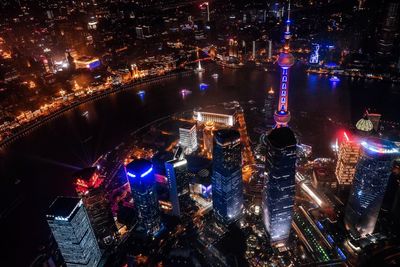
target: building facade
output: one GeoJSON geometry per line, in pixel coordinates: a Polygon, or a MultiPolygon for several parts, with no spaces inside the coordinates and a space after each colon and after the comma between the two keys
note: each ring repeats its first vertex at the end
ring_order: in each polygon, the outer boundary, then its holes
{"type": "Polygon", "coordinates": [[[97,241],[90,223],[88,215],[81,199],[80,198],[66,197],[58,197],[50,206],[46,216],[48,224],[64,259],[66,266],[71,267],[98,266],[101,258],[101,253],[97,241]]]}
{"type": "Polygon", "coordinates": [[[276,103],[276,98],[275,93],[272,88],[269,89],[267,93],[264,104],[264,108],[266,127],[268,128],[272,128],[275,124],[274,118],[274,114],[276,103]]]}
{"type": "Polygon", "coordinates": [[[148,235],[154,235],[158,233],[161,228],[161,220],[159,206],[157,197],[154,173],[152,164],[150,161],[143,159],[135,159],[125,167],[127,178],[129,182],[134,200],[134,204],[137,211],[140,224],[148,235]]]}
{"type": "Polygon", "coordinates": [[[170,200],[172,207],[172,214],[179,217],[181,216],[181,211],[185,205],[185,201],[187,201],[189,196],[189,179],[187,167],[187,160],[183,156],[183,152],[181,148],[178,148],[177,152],[172,160],[165,162],[166,175],[168,179],[168,183],[170,200]]]}
{"type": "Polygon", "coordinates": [[[105,193],[103,182],[103,178],[98,175],[96,167],[89,167],[81,170],[74,174],[75,184],[75,189],[79,197],[81,197],[89,217],[93,229],[100,246],[102,246],[112,242],[113,239],[117,232],[117,230],[111,209],[110,203],[105,193]]]}
{"type": "Polygon", "coordinates": [[[189,124],[179,128],[179,145],[183,147],[186,154],[189,154],[193,152],[197,149],[198,145],[197,138],[197,129],[196,124],[189,124]]]}
{"type": "Polygon", "coordinates": [[[359,143],[354,140],[350,139],[350,137],[346,134],[348,133],[344,133],[344,137],[342,142],[339,147],[339,151],[335,174],[338,181],[339,185],[351,185],[355,174],[356,169],[356,165],[360,157],[360,147],[359,143]]]}
{"type": "Polygon", "coordinates": [[[238,131],[230,129],[221,130],[215,131],[213,157],[212,184],[212,195],[214,214],[219,221],[227,225],[237,220],[241,217],[243,210],[243,190],[242,169],[241,148],[240,135],[238,131]]]}
{"type": "Polygon", "coordinates": [[[213,122],[207,122],[204,124],[203,135],[203,147],[205,155],[210,159],[212,158],[213,148],[214,130],[215,130],[213,122]]]}
{"type": "Polygon", "coordinates": [[[262,200],[263,218],[264,226],[270,237],[271,244],[276,244],[285,243],[289,236],[291,227],[295,194],[296,152],[296,139],[292,130],[287,127],[274,128],[264,139],[266,147],[265,178],[262,200]]]}
{"type": "Polygon", "coordinates": [[[236,122],[236,112],[235,112],[228,114],[223,113],[218,111],[205,111],[195,110],[194,113],[194,119],[198,121],[203,123],[207,122],[211,122],[220,124],[232,127],[236,122]]]}
{"type": "Polygon", "coordinates": [[[375,138],[369,138],[361,143],[361,157],[357,165],[352,188],[346,208],[345,215],[345,226],[351,232],[362,237],[373,233],[375,226],[385,193],[392,167],[392,162],[396,156],[399,156],[399,150],[391,141],[375,138]]]}

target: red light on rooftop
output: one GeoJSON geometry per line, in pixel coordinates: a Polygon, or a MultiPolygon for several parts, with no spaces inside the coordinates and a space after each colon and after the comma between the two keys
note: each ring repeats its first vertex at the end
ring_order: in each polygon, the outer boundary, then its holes
{"type": "Polygon", "coordinates": [[[347,141],[350,141],[350,139],[346,132],[343,132],[343,135],[347,141]]]}
{"type": "Polygon", "coordinates": [[[75,188],[75,190],[79,193],[87,194],[88,190],[97,188],[102,184],[103,180],[103,179],[99,177],[98,173],[94,173],[91,177],[91,178],[87,180],[82,178],[83,177],[76,177],[75,188]]]}

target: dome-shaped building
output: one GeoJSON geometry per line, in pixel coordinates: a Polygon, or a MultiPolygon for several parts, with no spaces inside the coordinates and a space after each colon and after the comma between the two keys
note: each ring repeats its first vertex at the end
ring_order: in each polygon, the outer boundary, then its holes
{"type": "Polygon", "coordinates": [[[366,134],[371,133],[371,132],[374,128],[373,124],[369,118],[368,117],[368,113],[365,113],[363,117],[356,123],[356,127],[359,132],[362,133],[366,134]]]}

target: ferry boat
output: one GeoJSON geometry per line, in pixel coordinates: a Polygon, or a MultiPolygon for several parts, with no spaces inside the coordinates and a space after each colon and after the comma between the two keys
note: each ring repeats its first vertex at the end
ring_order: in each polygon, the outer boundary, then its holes
{"type": "Polygon", "coordinates": [[[200,83],[199,87],[201,91],[202,89],[202,91],[206,89],[207,89],[209,85],[205,83],[200,83]]]}
{"type": "Polygon", "coordinates": [[[332,76],[328,79],[332,82],[339,82],[340,80],[338,77],[333,75],[334,76],[332,76]]]}
{"type": "Polygon", "coordinates": [[[139,95],[144,95],[145,93],[145,91],[141,90],[137,92],[137,95],[141,96],[139,95]]]}
{"type": "Polygon", "coordinates": [[[193,92],[187,89],[183,89],[180,91],[181,95],[187,95],[192,93],[193,92]]]}

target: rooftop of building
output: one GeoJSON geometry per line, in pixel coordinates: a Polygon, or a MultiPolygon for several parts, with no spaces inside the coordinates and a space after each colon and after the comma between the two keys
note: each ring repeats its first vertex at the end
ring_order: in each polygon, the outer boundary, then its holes
{"type": "Polygon", "coordinates": [[[185,122],[180,122],[178,125],[180,129],[185,129],[190,130],[196,125],[195,123],[185,122]]]}
{"type": "Polygon", "coordinates": [[[223,129],[215,131],[215,137],[217,141],[218,142],[222,144],[225,143],[229,143],[234,142],[240,139],[240,135],[238,131],[233,129],[223,129]]]}
{"type": "Polygon", "coordinates": [[[79,206],[81,202],[81,199],[77,197],[65,197],[61,196],[56,198],[50,206],[47,212],[47,216],[50,217],[58,217],[67,218],[72,214],[75,209],[75,208],[79,206]]]}
{"type": "Polygon", "coordinates": [[[96,167],[87,167],[89,168],[84,168],[78,171],[73,174],[73,177],[77,179],[81,179],[85,181],[87,181],[91,179],[95,173],[96,173],[97,169],[96,167]]]}
{"type": "Polygon", "coordinates": [[[275,147],[278,148],[284,148],[288,146],[291,146],[296,145],[297,142],[293,131],[288,127],[280,127],[272,130],[267,136],[268,141],[275,147]]]}
{"type": "Polygon", "coordinates": [[[400,151],[399,147],[397,147],[395,143],[389,140],[379,138],[375,137],[368,137],[361,142],[361,146],[362,146],[364,152],[370,155],[376,154],[377,155],[388,155],[390,154],[395,155],[393,154],[399,155],[400,151]]]}
{"type": "Polygon", "coordinates": [[[231,115],[231,116],[235,115],[237,110],[237,106],[234,104],[229,103],[223,107],[221,106],[213,106],[204,108],[200,108],[193,111],[195,112],[210,113],[225,115],[231,115]]]}
{"type": "Polygon", "coordinates": [[[133,176],[138,176],[142,177],[146,174],[151,171],[153,167],[152,163],[148,160],[144,159],[136,159],[130,163],[126,166],[126,169],[129,177],[129,173],[130,174],[133,176]]]}

